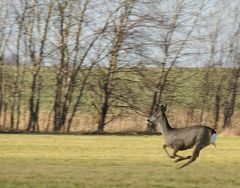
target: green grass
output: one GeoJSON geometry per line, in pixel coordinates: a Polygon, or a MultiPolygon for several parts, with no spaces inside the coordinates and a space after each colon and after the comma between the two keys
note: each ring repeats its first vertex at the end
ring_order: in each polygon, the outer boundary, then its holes
{"type": "MultiPolygon", "coordinates": [[[[104,188],[111,187],[158,187],[165,188],[180,187],[184,188],[195,187],[206,187],[229,188],[240,187],[240,138],[236,137],[219,137],[217,141],[217,147],[209,146],[202,151],[198,160],[180,171],[175,168],[181,165],[174,162],[166,156],[162,148],[163,141],[161,136],[88,136],[66,135],[8,135],[2,134],[0,137],[0,188],[17,187],[40,187],[44,188],[49,187],[74,187],[78,188],[91,187],[100,187],[104,188]]],[[[192,150],[182,153],[187,155],[192,150]]]]}
{"type": "MultiPolygon", "coordinates": [[[[214,110],[215,104],[215,96],[219,81],[222,77],[226,78],[221,82],[222,88],[222,98],[229,96],[229,82],[233,81],[231,68],[218,68],[214,69],[200,68],[172,68],[168,76],[164,92],[162,97],[162,101],[172,104],[177,104],[181,107],[183,106],[187,107],[191,104],[195,104],[198,110],[198,105],[202,103],[203,97],[207,98],[205,92],[206,84],[209,84],[210,92],[208,95],[209,110],[214,110]],[[206,79],[205,76],[207,72],[215,76],[210,77],[208,83],[205,83],[206,79]]],[[[143,111],[151,105],[154,88],[152,84],[148,83],[157,83],[159,80],[159,75],[161,74],[162,68],[149,68],[142,69],[142,67],[128,68],[120,68],[119,72],[115,75],[116,79],[114,94],[128,95],[128,102],[130,102],[130,97],[129,93],[131,93],[132,99],[136,99],[132,103],[139,109],[143,110],[143,111]],[[143,77],[135,73],[139,71],[146,76],[143,77]]],[[[44,67],[41,69],[42,79],[41,106],[41,111],[48,112],[51,110],[56,90],[56,75],[57,67],[44,67]]],[[[90,112],[95,112],[95,108],[92,104],[93,97],[98,99],[100,91],[99,84],[96,80],[103,80],[100,76],[105,70],[104,68],[94,67],[86,88],[85,93],[83,96],[81,112],[87,113],[90,112]]],[[[20,70],[21,74],[26,73],[19,78],[23,79],[23,83],[19,85],[22,91],[21,108],[28,108],[29,99],[31,95],[32,74],[34,71],[31,66],[20,66],[20,70]]],[[[14,86],[14,82],[17,70],[15,66],[2,66],[3,70],[3,98],[5,102],[10,103],[7,99],[11,98],[13,94],[10,86],[14,86]]],[[[75,86],[75,92],[73,96],[73,101],[75,101],[81,87],[83,77],[80,73],[75,86]]],[[[236,105],[240,106],[240,100],[237,98],[236,105]]]]}

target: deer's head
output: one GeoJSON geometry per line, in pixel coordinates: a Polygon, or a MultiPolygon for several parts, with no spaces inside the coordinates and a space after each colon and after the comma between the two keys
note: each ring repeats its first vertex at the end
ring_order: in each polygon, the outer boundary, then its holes
{"type": "Polygon", "coordinates": [[[160,120],[163,118],[164,118],[165,113],[167,109],[167,105],[161,105],[158,107],[157,108],[154,114],[149,117],[147,121],[148,121],[149,124],[155,124],[160,120]]]}

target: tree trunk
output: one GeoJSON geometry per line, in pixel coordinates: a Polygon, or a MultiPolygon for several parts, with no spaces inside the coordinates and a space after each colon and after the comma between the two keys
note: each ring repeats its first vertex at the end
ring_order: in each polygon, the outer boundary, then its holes
{"type": "Polygon", "coordinates": [[[230,127],[231,125],[231,120],[234,113],[235,106],[237,93],[238,87],[238,82],[240,74],[240,67],[236,69],[233,74],[234,74],[234,83],[233,81],[232,86],[230,92],[230,100],[231,101],[227,102],[224,112],[224,117],[223,128],[230,127]]]}
{"type": "Polygon", "coordinates": [[[214,123],[214,129],[217,129],[218,127],[220,115],[220,108],[221,98],[220,94],[221,90],[221,83],[219,83],[216,93],[215,98],[215,108],[214,123]]]}

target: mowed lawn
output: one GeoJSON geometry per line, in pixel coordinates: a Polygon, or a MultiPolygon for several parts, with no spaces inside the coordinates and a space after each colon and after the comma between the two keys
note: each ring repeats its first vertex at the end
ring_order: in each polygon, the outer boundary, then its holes
{"type": "MultiPolygon", "coordinates": [[[[16,135],[0,134],[0,188],[11,187],[30,187],[34,188],[63,187],[77,187],[81,188],[88,187],[100,187],[104,188],[113,187],[140,187],[144,188],[155,187],[174,187],[179,188],[200,187],[209,188],[213,187],[220,188],[229,188],[240,187],[240,137],[218,137],[217,143],[217,147],[209,146],[202,151],[199,158],[195,162],[183,169],[179,170],[177,168],[184,162],[174,163],[172,159],[168,158],[162,148],[163,140],[161,136],[91,136],[69,135],[16,135]]],[[[181,154],[189,154],[192,150],[181,154]]]]}

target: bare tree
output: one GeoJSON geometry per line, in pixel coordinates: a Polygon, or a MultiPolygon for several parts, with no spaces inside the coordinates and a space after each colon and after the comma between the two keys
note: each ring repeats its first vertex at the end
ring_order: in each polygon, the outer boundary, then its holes
{"type": "Polygon", "coordinates": [[[92,85],[92,95],[94,100],[92,101],[99,115],[98,124],[98,131],[104,131],[105,125],[112,121],[122,113],[122,109],[135,108],[131,100],[132,100],[130,87],[126,87],[129,83],[133,83],[131,79],[123,78],[120,75],[124,76],[125,73],[131,71],[130,64],[123,58],[131,53],[132,47],[137,44],[132,41],[132,37],[135,32],[135,28],[139,25],[135,25],[137,20],[133,17],[133,13],[134,9],[137,4],[137,1],[121,1],[113,3],[107,3],[108,8],[108,12],[109,24],[102,41],[106,41],[104,45],[104,49],[103,53],[107,55],[102,60],[98,65],[97,72],[96,76],[98,80],[97,84],[92,85]],[[120,85],[125,82],[125,87],[120,85]],[[114,112],[112,111],[114,108],[114,112]]]}
{"type": "Polygon", "coordinates": [[[176,106],[175,110],[184,109],[188,116],[184,121],[189,124],[195,121],[202,123],[213,121],[214,128],[220,127],[222,122],[224,128],[230,126],[239,103],[238,99],[240,70],[239,65],[239,2],[228,3],[224,2],[201,0],[197,1],[179,0],[157,2],[153,0],[119,0],[115,1],[95,0],[85,0],[81,1],[63,0],[56,1],[50,0],[35,1],[19,0],[1,0],[0,6],[0,120],[3,128],[20,129],[31,131],[47,130],[71,132],[82,112],[96,117],[97,130],[103,132],[106,126],[123,115],[139,113],[151,115],[159,104],[163,102],[176,106]],[[208,113],[209,120],[205,118],[208,113]]]}
{"type": "Polygon", "coordinates": [[[67,131],[70,131],[71,125],[74,117],[78,109],[82,99],[86,84],[91,72],[99,57],[99,55],[89,57],[89,53],[94,51],[94,44],[98,41],[100,37],[104,32],[107,26],[108,22],[102,24],[94,30],[89,30],[90,33],[84,32],[88,25],[92,25],[88,22],[89,11],[93,1],[87,0],[82,2],[75,7],[74,1],[67,1],[59,2],[57,7],[59,20],[58,24],[59,30],[59,43],[57,48],[60,56],[59,65],[56,66],[57,70],[56,75],[56,89],[55,93],[53,111],[54,109],[54,130],[57,131],[65,127],[67,131]],[[78,12],[78,16],[77,19],[74,15],[77,10],[78,12]],[[69,47],[73,45],[73,48],[69,47]],[[77,92],[76,89],[80,89],[77,92]]]}
{"type": "Polygon", "coordinates": [[[9,37],[9,33],[6,33],[6,19],[8,16],[8,11],[4,10],[4,7],[8,6],[6,5],[8,4],[4,1],[1,1],[0,6],[1,4],[0,12],[1,10],[0,25],[0,119],[2,116],[2,111],[4,107],[4,95],[3,91],[4,87],[3,88],[4,80],[4,66],[4,52],[5,52],[9,37]]]}
{"type": "Polygon", "coordinates": [[[48,32],[50,20],[52,15],[52,12],[53,2],[50,1],[46,6],[47,7],[42,7],[47,9],[46,13],[47,13],[45,18],[40,12],[41,8],[40,6],[36,1],[32,1],[30,15],[31,13],[31,18],[29,21],[29,31],[30,35],[28,36],[29,44],[29,48],[30,58],[32,66],[32,73],[31,94],[29,100],[29,118],[27,130],[30,131],[30,130],[35,131],[35,130],[39,131],[39,115],[40,105],[42,86],[42,74],[41,72],[44,65],[45,51],[46,41],[48,36],[48,32]],[[44,23],[42,27],[38,29],[37,30],[36,25],[40,24],[38,18],[43,19],[44,23]],[[39,44],[37,44],[37,42],[35,38],[35,33],[39,33],[40,39],[39,44]],[[38,52],[36,52],[36,48],[40,48],[38,52]]]}
{"type": "Polygon", "coordinates": [[[240,69],[240,48],[239,44],[240,32],[240,22],[239,11],[239,7],[236,7],[235,10],[234,14],[234,18],[233,20],[235,24],[235,28],[233,27],[234,31],[232,32],[232,36],[230,33],[229,51],[228,55],[227,64],[231,67],[231,73],[230,78],[228,82],[227,92],[227,96],[225,96],[223,114],[224,112],[223,124],[223,128],[230,127],[231,125],[232,116],[234,115],[237,98],[238,89],[239,85],[240,69]]]}

